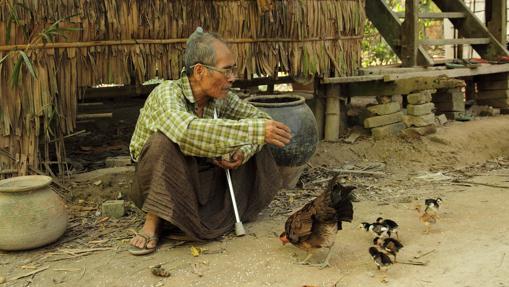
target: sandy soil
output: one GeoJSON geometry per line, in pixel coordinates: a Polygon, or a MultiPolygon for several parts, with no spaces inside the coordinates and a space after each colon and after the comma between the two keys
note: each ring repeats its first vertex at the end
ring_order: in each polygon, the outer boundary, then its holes
{"type": "MultiPolygon", "coordinates": [[[[509,227],[506,223],[509,213],[507,206],[509,182],[509,117],[502,116],[463,123],[454,123],[440,128],[437,134],[421,138],[398,138],[375,141],[369,138],[360,139],[356,144],[334,143],[322,143],[303,180],[304,188],[283,191],[256,222],[244,224],[249,234],[239,238],[230,235],[208,244],[185,243],[164,239],[158,251],[151,256],[135,257],[127,253],[128,227],[136,228],[140,223],[140,214],[131,209],[126,217],[119,220],[103,220],[95,210],[100,201],[112,197],[121,197],[128,186],[132,172],[130,168],[97,171],[74,178],[72,201],[69,205],[72,215],[69,230],[60,241],[47,247],[31,251],[0,253],[0,276],[11,279],[41,268],[48,268],[37,274],[9,281],[1,286],[296,286],[508,286],[509,254],[509,227]],[[295,264],[305,254],[291,245],[282,246],[277,238],[289,213],[297,209],[320,192],[320,181],[330,175],[329,171],[336,168],[351,168],[383,172],[383,176],[345,176],[345,181],[358,186],[354,220],[338,233],[331,261],[332,267],[323,269],[295,264]],[[397,258],[402,262],[416,260],[426,264],[421,266],[397,263],[385,274],[378,272],[367,251],[371,244],[372,236],[356,227],[363,221],[372,221],[379,216],[396,220],[401,225],[400,238],[405,246],[397,258]],[[424,234],[414,206],[430,196],[441,196],[444,200],[439,221],[429,234],[424,234]],[[149,267],[160,264],[172,273],[168,278],[158,277],[151,274],[149,267]],[[190,251],[193,246],[205,251],[195,258],[190,251]]],[[[319,252],[314,260],[320,260],[324,254],[319,252]]]]}

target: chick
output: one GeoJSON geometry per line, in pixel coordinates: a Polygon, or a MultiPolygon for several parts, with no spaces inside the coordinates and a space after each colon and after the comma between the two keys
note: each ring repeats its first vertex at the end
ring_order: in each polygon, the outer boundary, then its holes
{"type": "Polygon", "coordinates": [[[381,247],[382,248],[390,254],[394,256],[394,262],[397,262],[396,259],[397,254],[402,247],[403,249],[403,245],[397,240],[393,238],[383,238],[377,237],[373,239],[373,244],[381,247]]]}
{"type": "Polygon", "coordinates": [[[442,204],[442,199],[439,197],[435,199],[431,198],[425,199],[425,212],[431,212],[429,211],[438,212],[439,210],[440,204],[442,204]]]}
{"type": "Polygon", "coordinates": [[[390,232],[388,227],[380,223],[372,223],[362,222],[359,226],[360,229],[364,229],[366,232],[370,231],[373,235],[381,237],[390,237],[390,232]]]}
{"type": "Polygon", "coordinates": [[[379,223],[387,227],[388,229],[388,233],[389,235],[393,233],[395,233],[398,240],[399,238],[399,225],[394,221],[390,219],[385,219],[381,217],[378,217],[376,221],[376,223],[379,223]]]}
{"type": "Polygon", "coordinates": [[[437,212],[429,210],[427,211],[421,212],[421,206],[419,205],[418,204],[415,208],[419,214],[419,219],[421,223],[425,225],[426,229],[425,228],[425,233],[428,234],[431,230],[431,226],[432,224],[436,224],[439,217],[437,212]]]}
{"type": "Polygon", "coordinates": [[[372,258],[377,266],[378,270],[387,271],[388,269],[393,263],[389,257],[385,253],[381,252],[375,247],[369,247],[369,252],[372,258]]]}

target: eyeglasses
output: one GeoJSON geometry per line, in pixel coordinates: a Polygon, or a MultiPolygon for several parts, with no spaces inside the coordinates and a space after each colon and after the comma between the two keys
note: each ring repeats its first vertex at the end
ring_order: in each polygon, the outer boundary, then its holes
{"type": "Polygon", "coordinates": [[[231,67],[227,68],[221,68],[208,65],[200,63],[198,63],[191,66],[190,67],[191,69],[198,64],[200,64],[205,67],[211,70],[216,71],[221,73],[225,76],[229,78],[230,77],[236,77],[237,73],[237,66],[235,65],[231,67]]]}

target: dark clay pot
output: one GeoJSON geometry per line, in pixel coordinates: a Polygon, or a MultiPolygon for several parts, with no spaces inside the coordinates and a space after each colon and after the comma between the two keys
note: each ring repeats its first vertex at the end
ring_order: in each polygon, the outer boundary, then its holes
{"type": "Polygon", "coordinates": [[[306,163],[315,153],[318,142],[318,134],[316,121],[311,109],[305,104],[305,99],[301,96],[289,94],[283,95],[257,96],[248,97],[247,101],[268,114],[275,120],[282,122],[289,126],[292,132],[292,139],[290,143],[283,148],[279,148],[272,145],[269,145],[276,162],[280,166],[300,166],[306,163]]]}

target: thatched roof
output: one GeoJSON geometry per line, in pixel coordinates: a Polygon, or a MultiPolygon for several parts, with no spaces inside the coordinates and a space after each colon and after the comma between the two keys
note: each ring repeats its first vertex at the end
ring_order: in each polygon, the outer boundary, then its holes
{"type": "MultiPolygon", "coordinates": [[[[73,132],[75,127],[76,107],[80,87],[106,83],[130,84],[134,80],[138,84],[155,77],[171,79],[178,78],[186,39],[198,25],[209,31],[215,31],[227,40],[236,56],[241,78],[250,78],[255,74],[273,76],[278,70],[287,71],[291,76],[308,77],[315,75],[338,76],[355,74],[360,65],[360,46],[365,18],[364,0],[322,0],[310,1],[288,0],[284,1],[268,0],[222,0],[210,1],[186,0],[148,1],[78,0],[70,1],[48,0],[37,1],[19,0],[0,0],[0,32],[10,27],[9,33],[0,33],[0,60],[9,52],[14,56],[8,58],[0,67],[0,102],[0,147],[9,151],[18,161],[15,168],[26,171],[26,166],[38,167],[40,158],[49,161],[49,142],[54,142],[57,156],[64,157],[63,136],[73,132]],[[76,27],[82,30],[65,32],[67,38],[57,37],[55,42],[44,44],[33,39],[41,30],[58,20],[73,15],[61,23],[60,27],[76,27]],[[37,78],[31,77],[29,69],[22,65],[20,81],[21,85],[15,88],[7,84],[15,68],[15,62],[20,57],[15,50],[24,50],[33,63],[37,78]],[[42,157],[38,156],[39,142],[45,143],[46,149],[42,157]],[[12,7],[15,7],[17,23],[12,23],[12,7]],[[24,31],[30,31],[31,38],[25,36],[24,31]]],[[[12,167],[12,161],[0,155],[0,167],[12,167]]]]}

